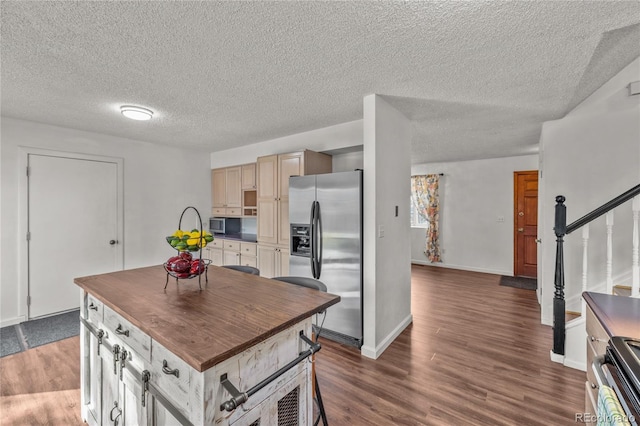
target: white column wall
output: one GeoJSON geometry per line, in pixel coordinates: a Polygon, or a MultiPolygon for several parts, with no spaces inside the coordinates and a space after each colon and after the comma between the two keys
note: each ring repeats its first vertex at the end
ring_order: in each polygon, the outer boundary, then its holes
{"type": "Polygon", "coordinates": [[[376,359],[412,320],[411,311],[411,297],[410,244],[408,201],[410,196],[410,170],[411,125],[409,120],[377,94],[364,97],[364,270],[364,344],[362,348],[362,355],[376,359]],[[398,205],[398,217],[394,214],[398,205]]]}

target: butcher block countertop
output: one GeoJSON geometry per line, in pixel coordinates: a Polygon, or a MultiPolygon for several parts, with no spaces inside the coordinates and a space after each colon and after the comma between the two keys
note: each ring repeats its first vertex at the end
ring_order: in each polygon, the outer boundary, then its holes
{"type": "Polygon", "coordinates": [[[339,296],[274,280],[211,265],[208,268],[208,284],[202,275],[200,291],[197,278],[178,281],[171,277],[165,291],[166,273],[162,265],[83,277],[74,280],[77,285],[98,299],[198,371],[202,372],[340,301],[339,296]]]}
{"type": "Polygon", "coordinates": [[[588,305],[602,324],[605,330],[610,337],[615,336],[621,336],[635,338],[640,338],[640,299],[628,297],[589,292],[584,292],[582,295],[588,305]]]}

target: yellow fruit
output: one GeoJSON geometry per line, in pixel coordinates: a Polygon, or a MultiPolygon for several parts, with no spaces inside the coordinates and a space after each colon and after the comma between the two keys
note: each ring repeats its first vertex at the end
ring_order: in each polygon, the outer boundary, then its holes
{"type": "Polygon", "coordinates": [[[197,238],[189,238],[186,242],[188,246],[196,245],[198,243],[199,239],[197,238]]]}
{"type": "Polygon", "coordinates": [[[182,237],[184,233],[183,231],[178,229],[178,230],[175,231],[172,235],[178,238],[182,238],[182,237]]]}
{"type": "Polygon", "coordinates": [[[188,234],[193,238],[199,238],[200,236],[200,232],[198,231],[193,231],[188,234]]]}

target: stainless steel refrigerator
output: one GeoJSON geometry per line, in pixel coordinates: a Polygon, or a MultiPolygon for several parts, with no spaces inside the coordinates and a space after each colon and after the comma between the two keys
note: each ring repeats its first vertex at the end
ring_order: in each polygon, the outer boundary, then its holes
{"type": "Polygon", "coordinates": [[[322,329],[322,336],[327,338],[358,347],[362,346],[363,329],[362,324],[362,283],[363,279],[362,258],[362,170],[316,175],[291,177],[289,183],[290,257],[290,275],[315,278],[326,284],[328,292],[341,296],[341,302],[328,309],[322,329]]]}

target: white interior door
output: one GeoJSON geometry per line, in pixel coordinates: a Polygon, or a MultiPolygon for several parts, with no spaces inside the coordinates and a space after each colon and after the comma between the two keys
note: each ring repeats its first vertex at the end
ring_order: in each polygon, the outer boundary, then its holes
{"type": "Polygon", "coordinates": [[[30,298],[29,319],[77,308],[79,304],[78,287],[73,283],[74,278],[122,269],[122,247],[118,239],[118,163],[114,162],[29,154],[28,159],[29,174],[28,181],[28,223],[29,231],[28,256],[29,282],[28,289],[30,298]]]}

